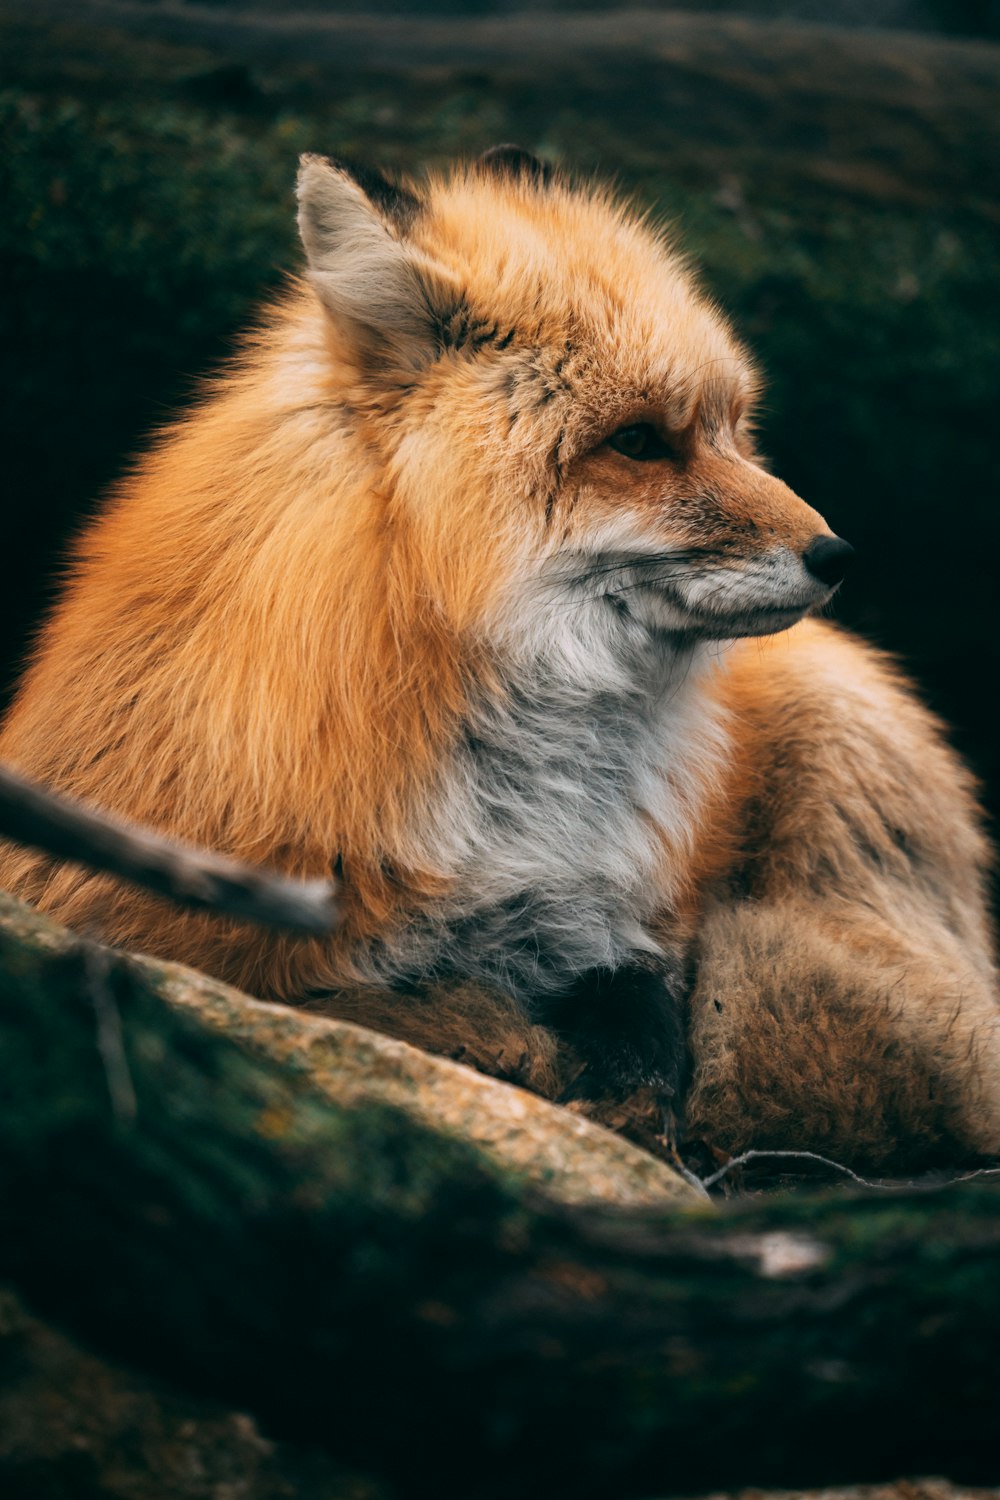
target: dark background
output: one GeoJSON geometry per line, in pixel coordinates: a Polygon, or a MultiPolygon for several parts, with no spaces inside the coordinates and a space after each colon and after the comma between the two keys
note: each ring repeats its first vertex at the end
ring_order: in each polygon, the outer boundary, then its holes
{"type": "Polygon", "coordinates": [[[151,0],[0,0],[0,374],[3,480],[0,574],[0,675],[8,692],[33,626],[51,593],[66,540],[151,429],[179,407],[296,258],[292,189],[298,151],[314,149],[413,170],[508,139],[581,170],[614,174],[643,201],[677,220],[683,241],[768,371],[762,442],[779,473],[859,548],[860,560],[836,613],[902,657],[985,780],[991,808],[1000,809],[1000,759],[994,706],[1000,658],[996,431],[1000,309],[997,172],[1000,110],[1000,3],[890,0],[688,5],[686,11],[540,4],[523,16],[504,4],[387,0],[372,7],[151,0]]]}

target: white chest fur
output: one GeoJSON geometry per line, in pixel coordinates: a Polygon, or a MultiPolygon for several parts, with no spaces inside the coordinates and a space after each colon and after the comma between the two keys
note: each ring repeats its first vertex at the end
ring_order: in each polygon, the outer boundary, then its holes
{"type": "Polygon", "coordinates": [[[449,895],[399,936],[388,967],[409,978],[433,975],[495,981],[523,997],[561,990],[590,967],[616,967],[637,955],[660,951],[647,925],[655,912],[669,910],[677,878],[697,839],[704,787],[724,751],[725,729],[705,680],[709,669],[702,646],[678,651],[665,639],[622,626],[610,646],[605,621],[592,642],[552,633],[541,650],[507,659],[503,692],[474,702],[444,774],[433,812],[415,833],[413,855],[449,879],[449,895]]]}

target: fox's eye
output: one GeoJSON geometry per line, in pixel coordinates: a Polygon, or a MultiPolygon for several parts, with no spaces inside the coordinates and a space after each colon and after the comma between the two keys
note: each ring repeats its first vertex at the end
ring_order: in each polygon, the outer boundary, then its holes
{"type": "Polygon", "coordinates": [[[670,459],[676,456],[673,449],[664,440],[651,424],[643,423],[625,427],[612,434],[607,440],[608,445],[616,451],[633,460],[640,461],[670,459]]]}

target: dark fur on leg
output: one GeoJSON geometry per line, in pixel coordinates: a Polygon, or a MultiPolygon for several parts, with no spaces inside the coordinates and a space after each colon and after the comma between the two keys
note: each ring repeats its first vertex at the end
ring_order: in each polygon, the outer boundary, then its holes
{"type": "Polygon", "coordinates": [[[689,1073],[684,1004],[679,983],[661,966],[634,964],[614,970],[594,969],[581,976],[569,990],[546,1006],[546,1021],[567,1036],[586,1065],[563,1098],[623,1098],[640,1090],[652,1091],[676,1120],[689,1073]]]}

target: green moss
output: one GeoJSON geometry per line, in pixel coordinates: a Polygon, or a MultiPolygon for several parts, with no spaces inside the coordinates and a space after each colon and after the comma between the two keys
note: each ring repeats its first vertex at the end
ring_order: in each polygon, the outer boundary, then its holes
{"type": "Polygon", "coordinates": [[[412,1495],[466,1495],[472,1471],[481,1497],[620,1494],[684,1493],[737,1484],[802,1484],[915,1470],[986,1479],[995,1471],[995,1350],[1000,1321],[996,1259],[1000,1236],[998,1184],[980,1177],[938,1192],[781,1194],[705,1211],[560,1207],[488,1163],[477,1149],[388,1105],[356,1109],[314,1092],[278,1060],[169,999],[157,965],[107,953],[99,1005],[115,1009],[137,1105],[134,1117],[117,1114],[96,1026],[93,950],[9,900],[0,900],[0,1199],[4,1214],[0,1268],[41,1312],[102,1351],[185,1389],[257,1412],[272,1435],[293,1436],[402,1481],[412,1495]]]}

